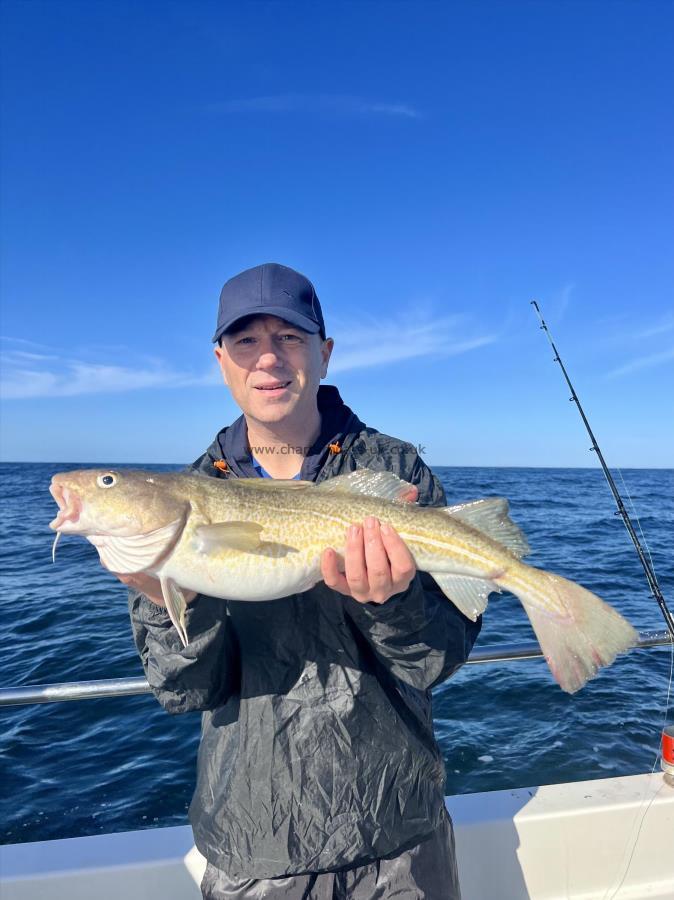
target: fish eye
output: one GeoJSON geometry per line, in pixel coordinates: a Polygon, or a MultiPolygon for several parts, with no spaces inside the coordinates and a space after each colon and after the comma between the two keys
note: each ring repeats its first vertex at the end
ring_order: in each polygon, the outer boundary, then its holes
{"type": "Polygon", "coordinates": [[[108,488],[116,485],[117,479],[115,475],[111,473],[107,473],[104,475],[98,476],[97,481],[98,486],[102,488],[108,488]]]}

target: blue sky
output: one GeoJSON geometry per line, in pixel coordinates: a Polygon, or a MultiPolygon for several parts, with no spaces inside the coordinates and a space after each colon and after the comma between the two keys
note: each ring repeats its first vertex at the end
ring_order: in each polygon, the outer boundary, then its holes
{"type": "Polygon", "coordinates": [[[433,465],[595,466],[584,432],[528,301],[538,299],[609,463],[621,466],[672,466],[674,458],[673,129],[674,6],[669,2],[463,2],[437,3],[15,2],[4,0],[2,175],[2,391],[0,451],[3,460],[187,462],[200,454],[218,430],[238,413],[215,372],[210,342],[221,284],[240,269],[271,260],[305,271],[316,285],[336,347],[330,380],[369,425],[423,445],[433,465]]]}

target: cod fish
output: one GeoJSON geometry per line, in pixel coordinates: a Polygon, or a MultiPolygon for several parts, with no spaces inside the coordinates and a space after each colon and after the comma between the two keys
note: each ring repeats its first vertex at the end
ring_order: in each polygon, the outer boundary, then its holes
{"type": "Polygon", "coordinates": [[[580,585],[520,561],[530,551],[522,531],[509,519],[506,499],[490,498],[445,508],[423,507],[402,500],[410,485],[390,473],[363,469],[318,483],[264,479],[216,479],[193,474],[162,474],[138,470],[80,470],[54,475],[50,490],[61,509],[49,526],[57,532],[54,550],[61,534],[82,534],[96,547],[103,565],[117,574],[145,573],[158,577],[168,613],[185,647],[187,643],[184,589],[237,601],[266,601],[305,591],[321,580],[320,557],[324,548],[333,547],[343,559],[347,527],[371,515],[394,527],[409,547],[418,569],[430,573],[448,599],[473,620],[485,610],[490,592],[509,591],[520,598],[553,675],[563,690],[572,693],[639,639],[636,631],[619,613],[580,585]]]}

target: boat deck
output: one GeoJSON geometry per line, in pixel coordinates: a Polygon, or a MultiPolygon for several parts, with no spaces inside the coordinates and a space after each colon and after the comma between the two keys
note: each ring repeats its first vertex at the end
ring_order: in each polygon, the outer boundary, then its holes
{"type": "MultiPolygon", "coordinates": [[[[674,900],[674,787],[659,773],[655,774],[447,797],[447,806],[454,820],[463,900],[674,900]]],[[[6,846],[0,847],[0,895],[3,900],[126,900],[200,900],[199,885],[205,862],[194,846],[190,827],[183,826],[6,846]]]]}

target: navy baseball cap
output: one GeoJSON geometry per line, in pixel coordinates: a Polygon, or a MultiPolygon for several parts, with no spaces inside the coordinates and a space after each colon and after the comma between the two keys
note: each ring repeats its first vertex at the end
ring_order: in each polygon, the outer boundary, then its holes
{"type": "Polygon", "coordinates": [[[326,335],[321,307],[313,285],[305,276],[294,270],[276,263],[267,263],[244,271],[228,280],[223,287],[220,296],[216,331],[212,339],[214,343],[239,320],[247,316],[264,314],[276,316],[310,333],[319,333],[324,340],[326,335]]]}

